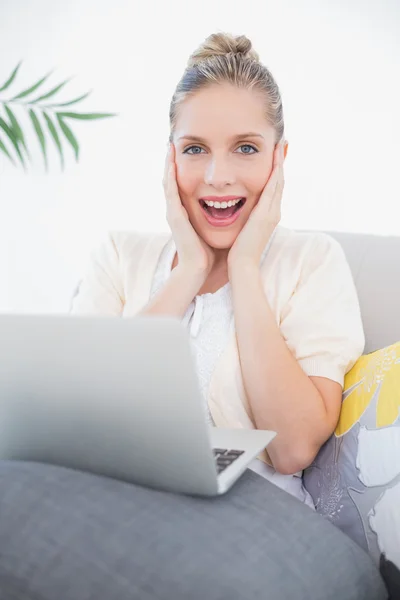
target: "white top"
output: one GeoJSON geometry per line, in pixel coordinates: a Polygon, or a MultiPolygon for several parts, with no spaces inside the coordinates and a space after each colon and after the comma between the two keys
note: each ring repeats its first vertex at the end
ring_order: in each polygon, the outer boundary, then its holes
{"type": "MultiPolygon", "coordinates": [[[[365,337],[358,295],[353,276],[341,244],[327,233],[296,231],[278,224],[272,245],[260,273],[269,304],[288,347],[302,369],[308,376],[326,377],[344,386],[345,376],[364,352],[365,337]]],[[[168,233],[143,234],[133,231],[114,231],[109,233],[90,254],[84,275],[70,308],[71,314],[82,314],[133,317],[148,303],[154,274],[162,252],[172,236],[168,233]]],[[[218,414],[218,426],[232,426],[253,427],[247,411],[246,398],[243,393],[238,352],[233,328],[230,341],[213,373],[208,396],[208,403],[214,417],[218,414]],[[226,397],[230,397],[232,404],[226,407],[226,397]]]]}
{"type": "MultiPolygon", "coordinates": [[[[280,330],[290,351],[306,375],[325,377],[338,382],[343,388],[346,375],[364,352],[365,338],[359,300],[353,276],[344,251],[340,243],[327,233],[296,231],[279,224],[260,273],[271,310],[279,323],[280,330]]],[[[73,300],[70,312],[74,314],[107,315],[129,318],[138,314],[148,302],[156,269],[155,285],[169,276],[174,249],[170,233],[143,234],[133,231],[107,232],[106,237],[90,255],[85,275],[73,300]]],[[[195,298],[185,317],[190,330],[199,374],[200,386],[204,394],[212,371],[207,403],[217,427],[236,427],[253,428],[255,423],[250,419],[240,366],[240,359],[233,328],[230,334],[230,340],[225,347],[223,321],[231,304],[222,299],[223,291],[195,298]],[[225,308],[216,314],[216,305],[211,312],[207,310],[210,300],[218,299],[225,308]],[[222,357],[216,364],[222,346],[222,357]],[[205,318],[212,312],[211,319],[205,318]],[[219,333],[213,330],[217,325],[219,333]]],[[[262,470],[264,476],[301,499],[305,499],[300,477],[280,475],[256,459],[251,468],[262,470]]]]}
{"type": "MultiPolygon", "coordinates": [[[[208,293],[196,296],[187,309],[182,321],[189,329],[192,348],[201,392],[205,402],[210,425],[214,425],[207,403],[208,391],[214,368],[227,343],[231,329],[234,325],[234,318],[230,284],[229,282],[214,293],[208,293]]],[[[277,472],[262,461],[256,459],[248,466],[253,470],[313,508],[314,506],[311,497],[302,485],[301,473],[294,475],[283,475],[277,472]]],[[[152,283],[151,298],[160,290],[170,276],[176,247],[172,238],[162,251],[152,283]]],[[[272,235],[261,257],[261,264],[264,259],[272,241],[272,235]]]]}

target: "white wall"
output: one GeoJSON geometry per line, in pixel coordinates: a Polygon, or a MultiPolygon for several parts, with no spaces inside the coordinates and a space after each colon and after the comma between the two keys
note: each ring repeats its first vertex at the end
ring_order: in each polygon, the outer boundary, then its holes
{"type": "MultiPolygon", "coordinates": [[[[36,164],[27,174],[15,169],[0,156],[0,311],[33,312],[67,311],[70,294],[86,263],[88,253],[106,229],[163,230],[167,228],[161,182],[168,132],[168,111],[170,99],[191,52],[210,32],[224,30],[250,37],[263,62],[271,69],[282,91],[289,151],[285,166],[285,184],[282,224],[293,228],[324,229],[400,235],[400,185],[398,180],[400,152],[400,6],[397,0],[334,0],[241,1],[221,0],[140,2],[131,0],[69,0],[68,4],[47,0],[0,0],[0,84],[6,79],[19,60],[25,60],[12,91],[30,85],[51,69],[56,69],[48,83],[55,85],[71,75],[76,75],[60,97],[67,100],[94,88],[92,95],[75,109],[120,113],[118,118],[104,121],[71,123],[81,144],[81,161],[77,166],[68,147],[66,172],[60,173],[56,152],[51,152],[51,175],[45,175],[35,137],[28,138],[36,164]]],[[[22,107],[15,112],[27,125],[22,107]]]]}

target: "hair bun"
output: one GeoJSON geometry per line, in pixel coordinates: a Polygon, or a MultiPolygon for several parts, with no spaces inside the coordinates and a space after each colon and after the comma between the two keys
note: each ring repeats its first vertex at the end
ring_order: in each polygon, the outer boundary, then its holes
{"type": "Polygon", "coordinates": [[[194,66],[199,63],[212,57],[230,54],[234,55],[241,54],[245,58],[249,58],[258,61],[259,57],[258,53],[253,49],[251,41],[244,35],[236,36],[226,33],[221,32],[212,34],[208,37],[190,57],[187,65],[189,68],[194,66]]]}

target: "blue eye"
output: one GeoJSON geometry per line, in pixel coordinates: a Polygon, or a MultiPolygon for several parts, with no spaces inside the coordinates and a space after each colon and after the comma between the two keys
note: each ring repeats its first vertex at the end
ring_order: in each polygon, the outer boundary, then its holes
{"type": "MultiPolygon", "coordinates": [[[[258,153],[258,150],[253,146],[249,144],[243,144],[238,148],[248,147],[246,148],[250,148],[255,152],[239,152],[242,154],[251,154],[258,153]]],[[[199,154],[202,152],[189,152],[189,150],[191,150],[195,148],[202,150],[203,149],[199,146],[191,146],[184,150],[183,154],[192,154],[190,155],[199,154]]]]}
{"type": "MultiPolygon", "coordinates": [[[[246,147],[248,148],[250,148],[255,151],[253,152],[256,153],[259,151],[256,148],[249,144],[244,144],[239,147],[241,148],[246,147]]],[[[250,154],[249,152],[243,152],[245,153],[241,152],[244,154],[250,154]]],[[[254,153],[250,153],[252,154],[254,153]]]]}
{"type": "Polygon", "coordinates": [[[197,152],[193,153],[189,153],[189,149],[190,150],[194,148],[200,148],[200,150],[202,149],[198,146],[190,146],[189,148],[185,149],[183,153],[186,154],[200,154],[197,152]]]}

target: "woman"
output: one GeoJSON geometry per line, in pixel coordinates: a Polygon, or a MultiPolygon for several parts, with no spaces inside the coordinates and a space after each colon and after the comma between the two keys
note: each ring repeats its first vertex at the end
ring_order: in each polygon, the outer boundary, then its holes
{"type": "Polygon", "coordinates": [[[208,406],[210,423],[217,426],[272,429],[278,433],[265,454],[254,461],[251,468],[313,508],[312,500],[303,487],[301,475],[334,430],[339,416],[344,377],[363,352],[365,340],[357,295],[351,273],[340,244],[326,233],[299,233],[280,226],[281,202],[284,183],[283,167],[288,148],[284,135],[282,100],[276,82],[246,38],[219,33],[211,35],[192,56],[172,99],[170,110],[170,146],[165,167],[164,185],[168,221],[172,235],[143,236],[132,233],[113,233],[94,255],[90,268],[73,303],[72,312],[123,315],[173,315],[183,320],[190,332],[201,390],[208,406]]]}

